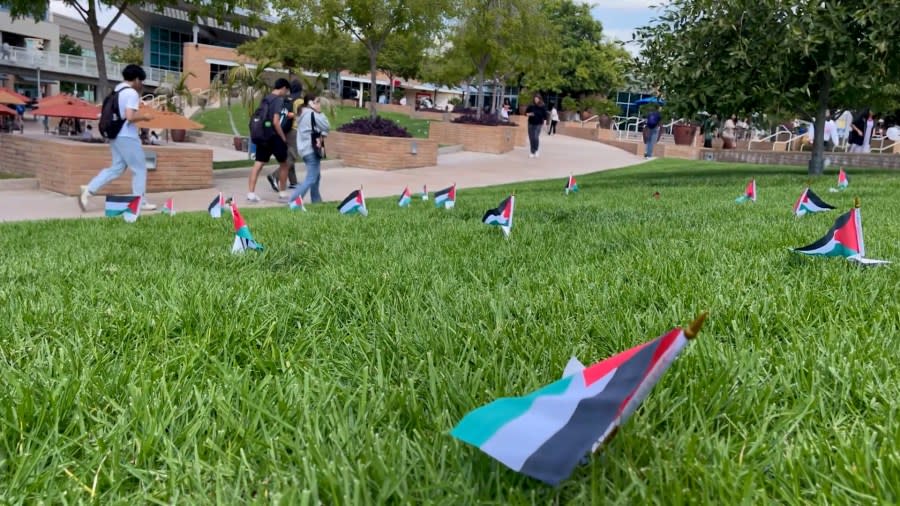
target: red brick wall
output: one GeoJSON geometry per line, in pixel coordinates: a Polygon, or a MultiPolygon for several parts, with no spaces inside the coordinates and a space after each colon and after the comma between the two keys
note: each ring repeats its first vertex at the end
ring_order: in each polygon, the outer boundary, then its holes
{"type": "MultiPolygon", "coordinates": [[[[69,195],[78,195],[80,185],[86,184],[102,169],[112,164],[109,146],[105,144],[90,144],[42,136],[22,136],[4,135],[0,145],[0,158],[4,172],[37,177],[41,188],[69,195]]],[[[159,146],[145,146],[145,150],[157,152],[157,169],[148,171],[147,188],[150,193],[157,192],[209,188],[213,186],[212,167],[212,150],[205,148],[190,148],[159,146]]],[[[122,176],[102,189],[103,194],[126,194],[131,192],[131,173],[128,169],[122,176]]]]}
{"type": "MultiPolygon", "coordinates": [[[[701,159],[705,159],[708,153],[714,161],[727,162],[736,162],[771,165],[782,165],[807,166],[811,156],[811,152],[779,151],[716,150],[709,150],[703,149],[700,154],[701,159]]],[[[825,156],[831,160],[832,166],[839,166],[860,168],[900,169],[900,157],[893,154],[871,154],[837,153],[828,152],[825,156]]]]}
{"type": "Polygon", "coordinates": [[[465,124],[446,122],[434,122],[430,124],[429,137],[440,144],[455,145],[462,145],[464,150],[469,151],[499,154],[511,151],[515,146],[517,127],[501,126],[489,126],[465,124]]]}
{"type": "Polygon", "coordinates": [[[326,144],[329,157],[340,158],[346,166],[380,170],[391,170],[407,168],[425,167],[437,165],[438,142],[432,139],[410,138],[397,138],[352,134],[340,132],[333,132],[328,135],[326,144]],[[416,142],[417,154],[412,154],[412,142],[416,142]]]}

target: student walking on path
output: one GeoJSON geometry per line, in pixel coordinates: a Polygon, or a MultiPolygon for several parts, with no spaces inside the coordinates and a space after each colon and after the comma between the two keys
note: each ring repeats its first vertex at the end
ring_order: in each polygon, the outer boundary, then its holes
{"type": "Polygon", "coordinates": [[[654,148],[659,138],[660,131],[661,113],[655,109],[648,114],[646,121],[644,138],[646,146],[644,158],[648,159],[653,157],[654,148]]]}
{"type": "Polygon", "coordinates": [[[275,82],[272,92],[265,97],[251,120],[251,140],[256,146],[255,163],[249,175],[247,201],[254,203],[262,201],[255,192],[257,181],[262,167],[274,156],[279,163],[279,197],[287,197],[285,190],[288,174],[288,145],[286,135],[282,128],[281,115],[285,96],[288,94],[290,84],[285,78],[279,78],[275,82]]]}
{"type": "MultiPolygon", "coordinates": [[[[151,115],[139,113],[140,101],[139,92],[147,75],[139,65],[129,64],[122,70],[123,82],[117,85],[114,90],[117,102],[118,117],[112,121],[114,130],[116,125],[122,125],[116,134],[103,133],[111,138],[110,147],[112,155],[112,165],[102,170],[86,185],[81,187],[81,192],[78,201],[82,211],[86,210],[90,197],[96,194],[103,186],[116,179],[129,167],[132,172],[132,194],[145,196],[147,173],[145,156],[141,143],[137,126],[135,123],[152,119],[151,115]]],[[[150,211],[155,210],[157,206],[142,200],[142,210],[150,211]]]]}
{"type": "Polygon", "coordinates": [[[539,145],[539,138],[543,125],[547,123],[548,117],[548,113],[541,96],[536,94],[533,98],[533,103],[526,108],[526,115],[528,118],[528,133],[530,144],[530,158],[536,158],[540,156],[539,145]]]}
{"type": "MultiPolygon", "coordinates": [[[[281,120],[282,128],[287,138],[289,171],[288,169],[288,189],[292,190],[296,188],[297,182],[295,165],[302,160],[297,151],[296,137],[296,126],[298,117],[303,104],[302,89],[302,85],[299,80],[295,79],[291,82],[290,94],[284,101],[281,120]]],[[[270,174],[266,178],[275,193],[279,193],[279,170],[277,169],[270,174]]]]}
{"type": "Polygon", "coordinates": [[[558,111],[555,104],[551,104],[551,107],[549,115],[550,119],[550,125],[548,135],[555,135],[557,126],[559,119],[558,111]]]}
{"type": "Polygon", "coordinates": [[[320,170],[321,159],[324,153],[324,139],[328,134],[330,127],[327,117],[321,113],[321,105],[319,97],[314,94],[308,94],[305,99],[303,108],[297,126],[297,146],[299,154],[306,166],[307,171],[304,181],[290,194],[289,201],[294,201],[297,197],[305,195],[310,190],[310,198],[312,203],[321,202],[322,198],[319,190],[321,177],[320,170]]]}

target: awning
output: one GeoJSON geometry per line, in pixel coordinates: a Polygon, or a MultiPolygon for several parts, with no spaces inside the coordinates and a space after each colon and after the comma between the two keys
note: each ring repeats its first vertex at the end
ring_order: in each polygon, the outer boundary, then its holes
{"type": "MultiPolygon", "coordinates": [[[[361,83],[369,84],[372,80],[368,77],[364,78],[360,77],[350,76],[343,76],[343,75],[339,77],[343,81],[347,81],[361,83]]],[[[390,82],[379,80],[375,81],[379,85],[389,86],[390,82]]]]}
{"type": "MultiPolygon", "coordinates": [[[[17,82],[18,80],[24,81],[32,83],[37,83],[37,80],[35,76],[18,74],[16,78],[17,82]]],[[[40,81],[40,84],[47,84],[58,85],[60,81],[56,80],[51,80],[42,78],[40,81]]]]}

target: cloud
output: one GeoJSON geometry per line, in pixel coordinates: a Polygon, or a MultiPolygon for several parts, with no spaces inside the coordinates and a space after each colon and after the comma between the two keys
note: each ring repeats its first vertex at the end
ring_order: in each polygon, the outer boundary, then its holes
{"type": "Polygon", "coordinates": [[[669,0],[583,0],[578,3],[590,4],[594,9],[607,10],[631,11],[638,10],[646,10],[663,5],[667,4],[669,0]]]}

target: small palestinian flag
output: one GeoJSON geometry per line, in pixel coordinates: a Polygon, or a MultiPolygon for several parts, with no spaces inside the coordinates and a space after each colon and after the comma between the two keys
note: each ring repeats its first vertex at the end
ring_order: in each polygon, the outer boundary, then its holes
{"type": "Polygon", "coordinates": [[[837,188],[832,188],[828,191],[833,192],[837,192],[844,191],[849,185],[849,181],[846,173],[843,168],[839,168],[838,183],[837,188]]]}
{"type": "Polygon", "coordinates": [[[515,196],[511,195],[501,202],[497,208],[488,210],[483,217],[483,223],[490,225],[500,226],[505,236],[509,237],[513,223],[514,208],[515,202],[515,196]]]}
{"type": "Polygon", "coordinates": [[[174,208],[174,203],[173,198],[169,198],[164,204],[161,210],[162,214],[167,214],[171,216],[175,216],[176,212],[174,208]]]}
{"type": "Polygon", "coordinates": [[[140,212],[141,204],[142,199],[140,195],[127,195],[121,196],[107,195],[105,205],[105,216],[110,217],[123,216],[124,220],[129,223],[135,222],[139,216],[140,212]]]}
{"type": "Polygon", "coordinates": [[[411,194],[408,187],[405,187],[401,194],[401,195],[398,201],[398,207],[409,207],[412,200],[411,194]]]}
{"type": "Polygon", "coordinates": [[[435,192],[434,199],[435,206],[439,207],[443,206],[447,209],[451,209],[455,206],[456,194],[456,188],[454,183],[451,187],[435,192]]]}
{"type": "Polygon", "coordinates": [[[302,196],[298,196],[297,198],[289,202],[289,206],[290,210],[297,210],[306,211],[302,198],[302,196]]]}
{"type": "Polygon", "coordinates": [[[242,253],[246,250],[253,250],[262,251],[263,247],[254,240],[248,226],[240,214],[236,204],[232,201],[231,210],[235,232],[235,237],[232,249],[232,254],[237,254],[242,253]]]}
{"type": "Polygon", "coordinates": [[[848,212],[838,217],[834,224],[825,236],[810,245],[792,250],[798,253],[814,256],[841,257],[864,264],[884,264],[889,262],[881,260],[866,259],[860,210],[858,206],[853,208],[848,212]]]}
{"type": "Polygon", "coordinates": [[[221,218],[223,208],[225,207],[225,200],[223,195],[224,194],[220,192],[211,202],[208,207],[208,211],[211,217],[216,219],[221,218]]]}
{"type": "Polygon", "coordinates": [[[702,314],[688,329],[676,328],[657,338],[585,368],[576,360],[570,360],[563,378],[525,396],[499,399],[467,414],[451,432],[452,436],[476,447],[513,470],[555,486],[568,477],[579,463],[610,440],[636,409],[682,350],[698,333],[706,316],[702,314]]]}
{"type": "Polygon", "coordinates": [[[368,214],[362,189],[352,191],[337,207],[341,214],[360,214],[363,216],[367,216],[368,214]]]}
{"type": "Polygon", "coordinates": [[[567,195],[572,192],[577,192],[579,188],[575,178],[573,175],[570,175],[567,181],[565,189],[565,194],[567,195]]]}
{"type": "Polygon", "coordinates": [[[811,189],[806,188],[797,201],[793,209],[795,216],[801,217],[808,213],[812,213],[823,212],[834,209],[834,207],[824,202],[811,189]]]}
{"type": "Polygon", "coordinates": [[[427,201],[429,200],[429,196],[427,188],[427,185],[423,185],[423,190],[421,194],[421,198],[423,201],[427,201]]]}
{"type": "Polygon", "coordinates": [[[743,196],[737,198],[736,201],[738,203],[743,203],[749,201],[755,202],[757,196],[755,178],[748,183],[743,196]]]}

